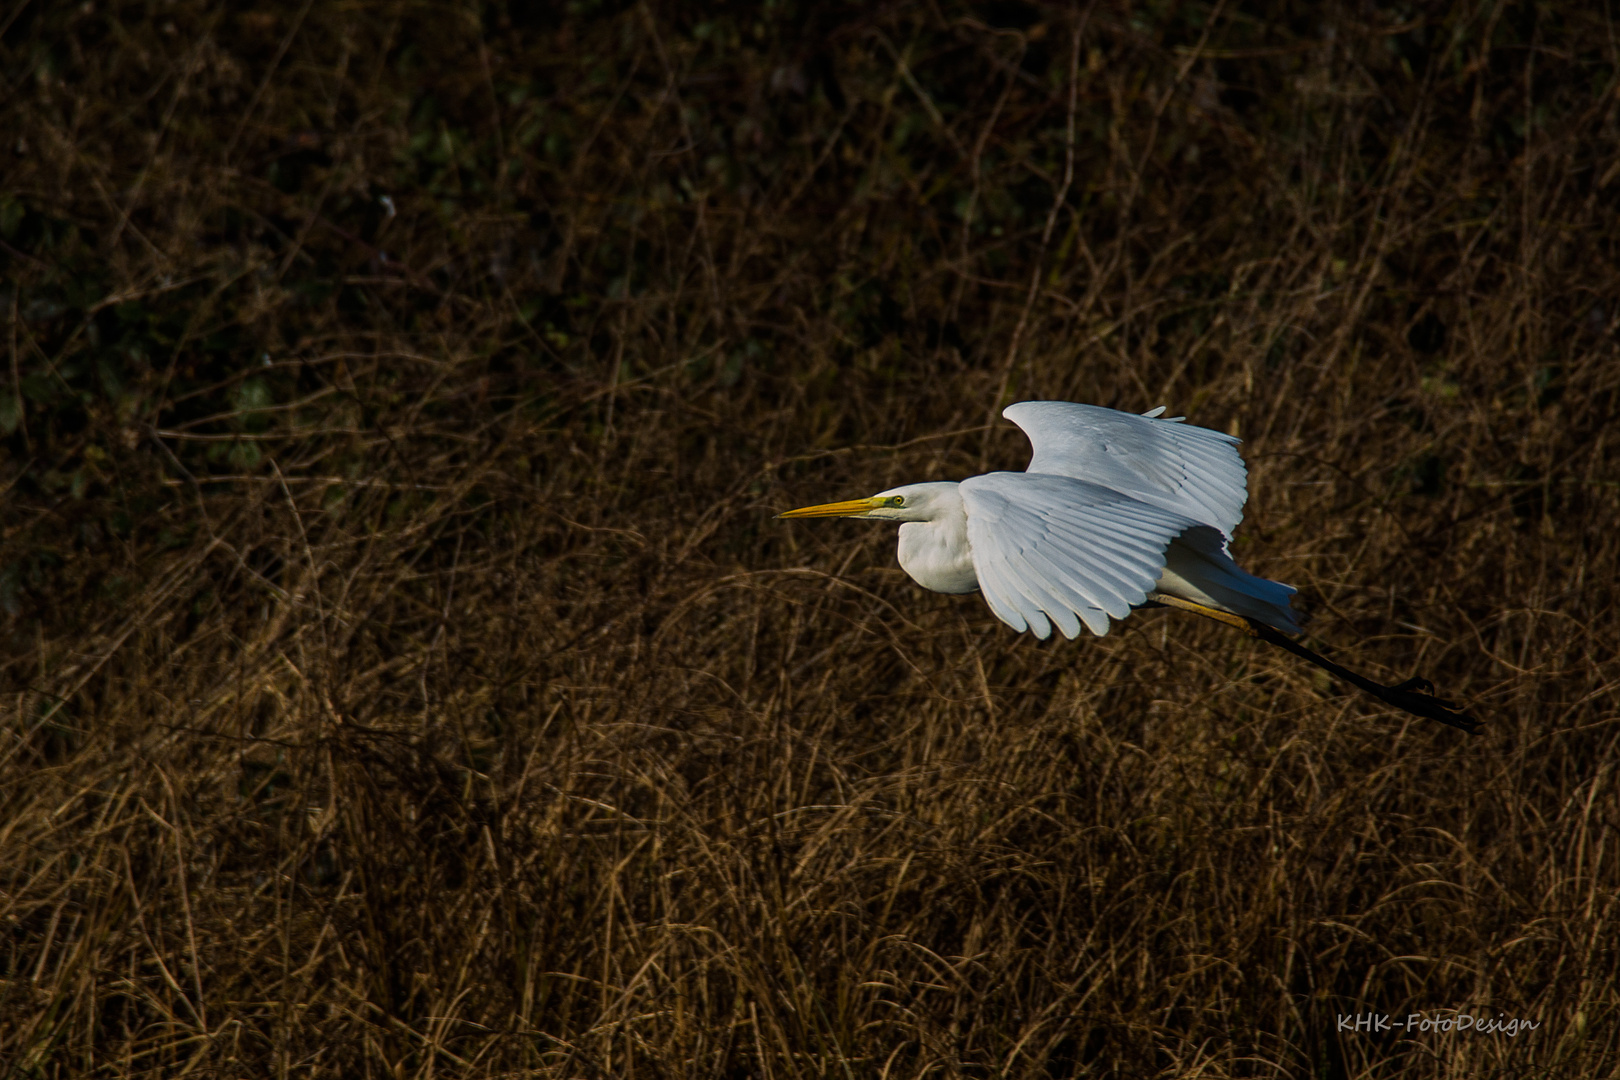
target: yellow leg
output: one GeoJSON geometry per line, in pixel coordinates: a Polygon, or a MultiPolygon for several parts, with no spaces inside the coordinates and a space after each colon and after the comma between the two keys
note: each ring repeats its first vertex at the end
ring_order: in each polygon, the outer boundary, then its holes
{"type": "Polygon", "coordinates": [[[1252,638],[1259,636],[1246,618],[1178,597],[1156,592],[1149,595],[1148,599],[1164,605],[1195,613],[1237,628],[1252,638]]]}

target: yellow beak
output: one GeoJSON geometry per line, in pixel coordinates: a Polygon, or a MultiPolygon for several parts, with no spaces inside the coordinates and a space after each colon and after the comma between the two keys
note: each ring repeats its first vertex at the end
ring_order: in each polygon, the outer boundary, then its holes
{"type": "Polygon", "coordinates": [[[791,510],[778,515],[780,519],[846,516],[852,516],[868,512],[884,505],[885,500],[873,497],[817,505],[791,510]]]}

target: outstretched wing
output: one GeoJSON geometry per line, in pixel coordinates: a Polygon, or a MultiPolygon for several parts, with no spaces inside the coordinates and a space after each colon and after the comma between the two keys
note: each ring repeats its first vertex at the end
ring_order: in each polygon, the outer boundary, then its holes
{"type": "Polygon", "coordinates": [[[1215,527],[1229,536],[1241,520],[1246,497],[1246,468],[1235,446],[1241,440],[1220,432],[1181,423],[1179,419],[1159,419],[1162,408],[1141,416],[1096,406],[1066,402],[1028,401],[1007,406],[1002,415],[1022,428],[1031,441],[1034,453],[1026,472],[1072,477],[1097,484],[1215,527]]]}
{"type": "Polygon", "coordinates": [[[1081,622],[1097,636],[1108,633],[1110,616],[1121,620],[1153,590],[1165,563],[1165,552],[1172,539],[1199,522],[1096,484],[1063,476],[1000,472],[965,479],[958,487],[967,513],[967,531],[974,567],[982,593],[996,615],[1019,631],[1028,629],[1044,640],[1054,624],[1070,639],[1078,635],[1081,622]]]}

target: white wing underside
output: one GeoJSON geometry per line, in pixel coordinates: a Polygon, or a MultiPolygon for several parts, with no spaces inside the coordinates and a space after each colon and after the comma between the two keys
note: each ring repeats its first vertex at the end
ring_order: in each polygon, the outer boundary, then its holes
{"type": "Polygon", "coordinates": [[[1019,631],[1028,629],[1044,640],[1054,624],[1070,639],[1078,635],[1081,623],[1098,636],[1108,633],[1110,616],[1121,620],[1148,597],[1165,565],[1165,551],[1173,539],[1202,520],[1086,480],[1061,475],[997,472],[963,480],[958,488],[967,514],[967,530],[974,568],[982,593],[996,615],[1019,631]]]}
{"type": "Polygon", "coordinates": [[[1242,519],[1246,498],[1246,468],[1236,448],[1239,439],[1216,431],[1157,418],[1162,409],[1140,416],[1096,406],[1068,402],[1030,401],[1007,406],[1002,415],[1022,428],[1032,443],[1033,456],[1026,473],[1070,477],[1119,492],[1153,506],[1214,527],[1229,537],[1242,519]]]}

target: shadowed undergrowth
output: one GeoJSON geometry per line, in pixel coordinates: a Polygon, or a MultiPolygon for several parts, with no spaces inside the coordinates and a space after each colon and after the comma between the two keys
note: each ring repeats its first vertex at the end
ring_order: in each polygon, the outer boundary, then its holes
{"type": "Polygon", "coordinates": [[[0,241],[9,360],[0,390],[0,1074],[8,1076],[867,1076],[1596,1077],[1619,1073],[1616,632],[1620,137],[1615,25],[1589,5],[1040,4],[435,4],[405,0],[242,6],[135,2],[14,5],[1,29],[0,241]],[[1481,739],[1396,714],[1277,652],[1173,611],[1141,611],[1103,639],[1040,643],[998,624],[980,600],[923,593],[894,564],[892,530],[856,522],[775,523],[779,509],[1025,463],[1026,445],[998,410],[1025,397],[1169,410],[1244,437],[1253,497],[1233,551],[1248,568],[1301,586],[1313,646],[1386,682],[1422,672],[1489,724],[1481,739]],[[1507,1034],[1338,1030],[1345,1014],[1452,1014],[1539,1022],[1507,1034]]]}

